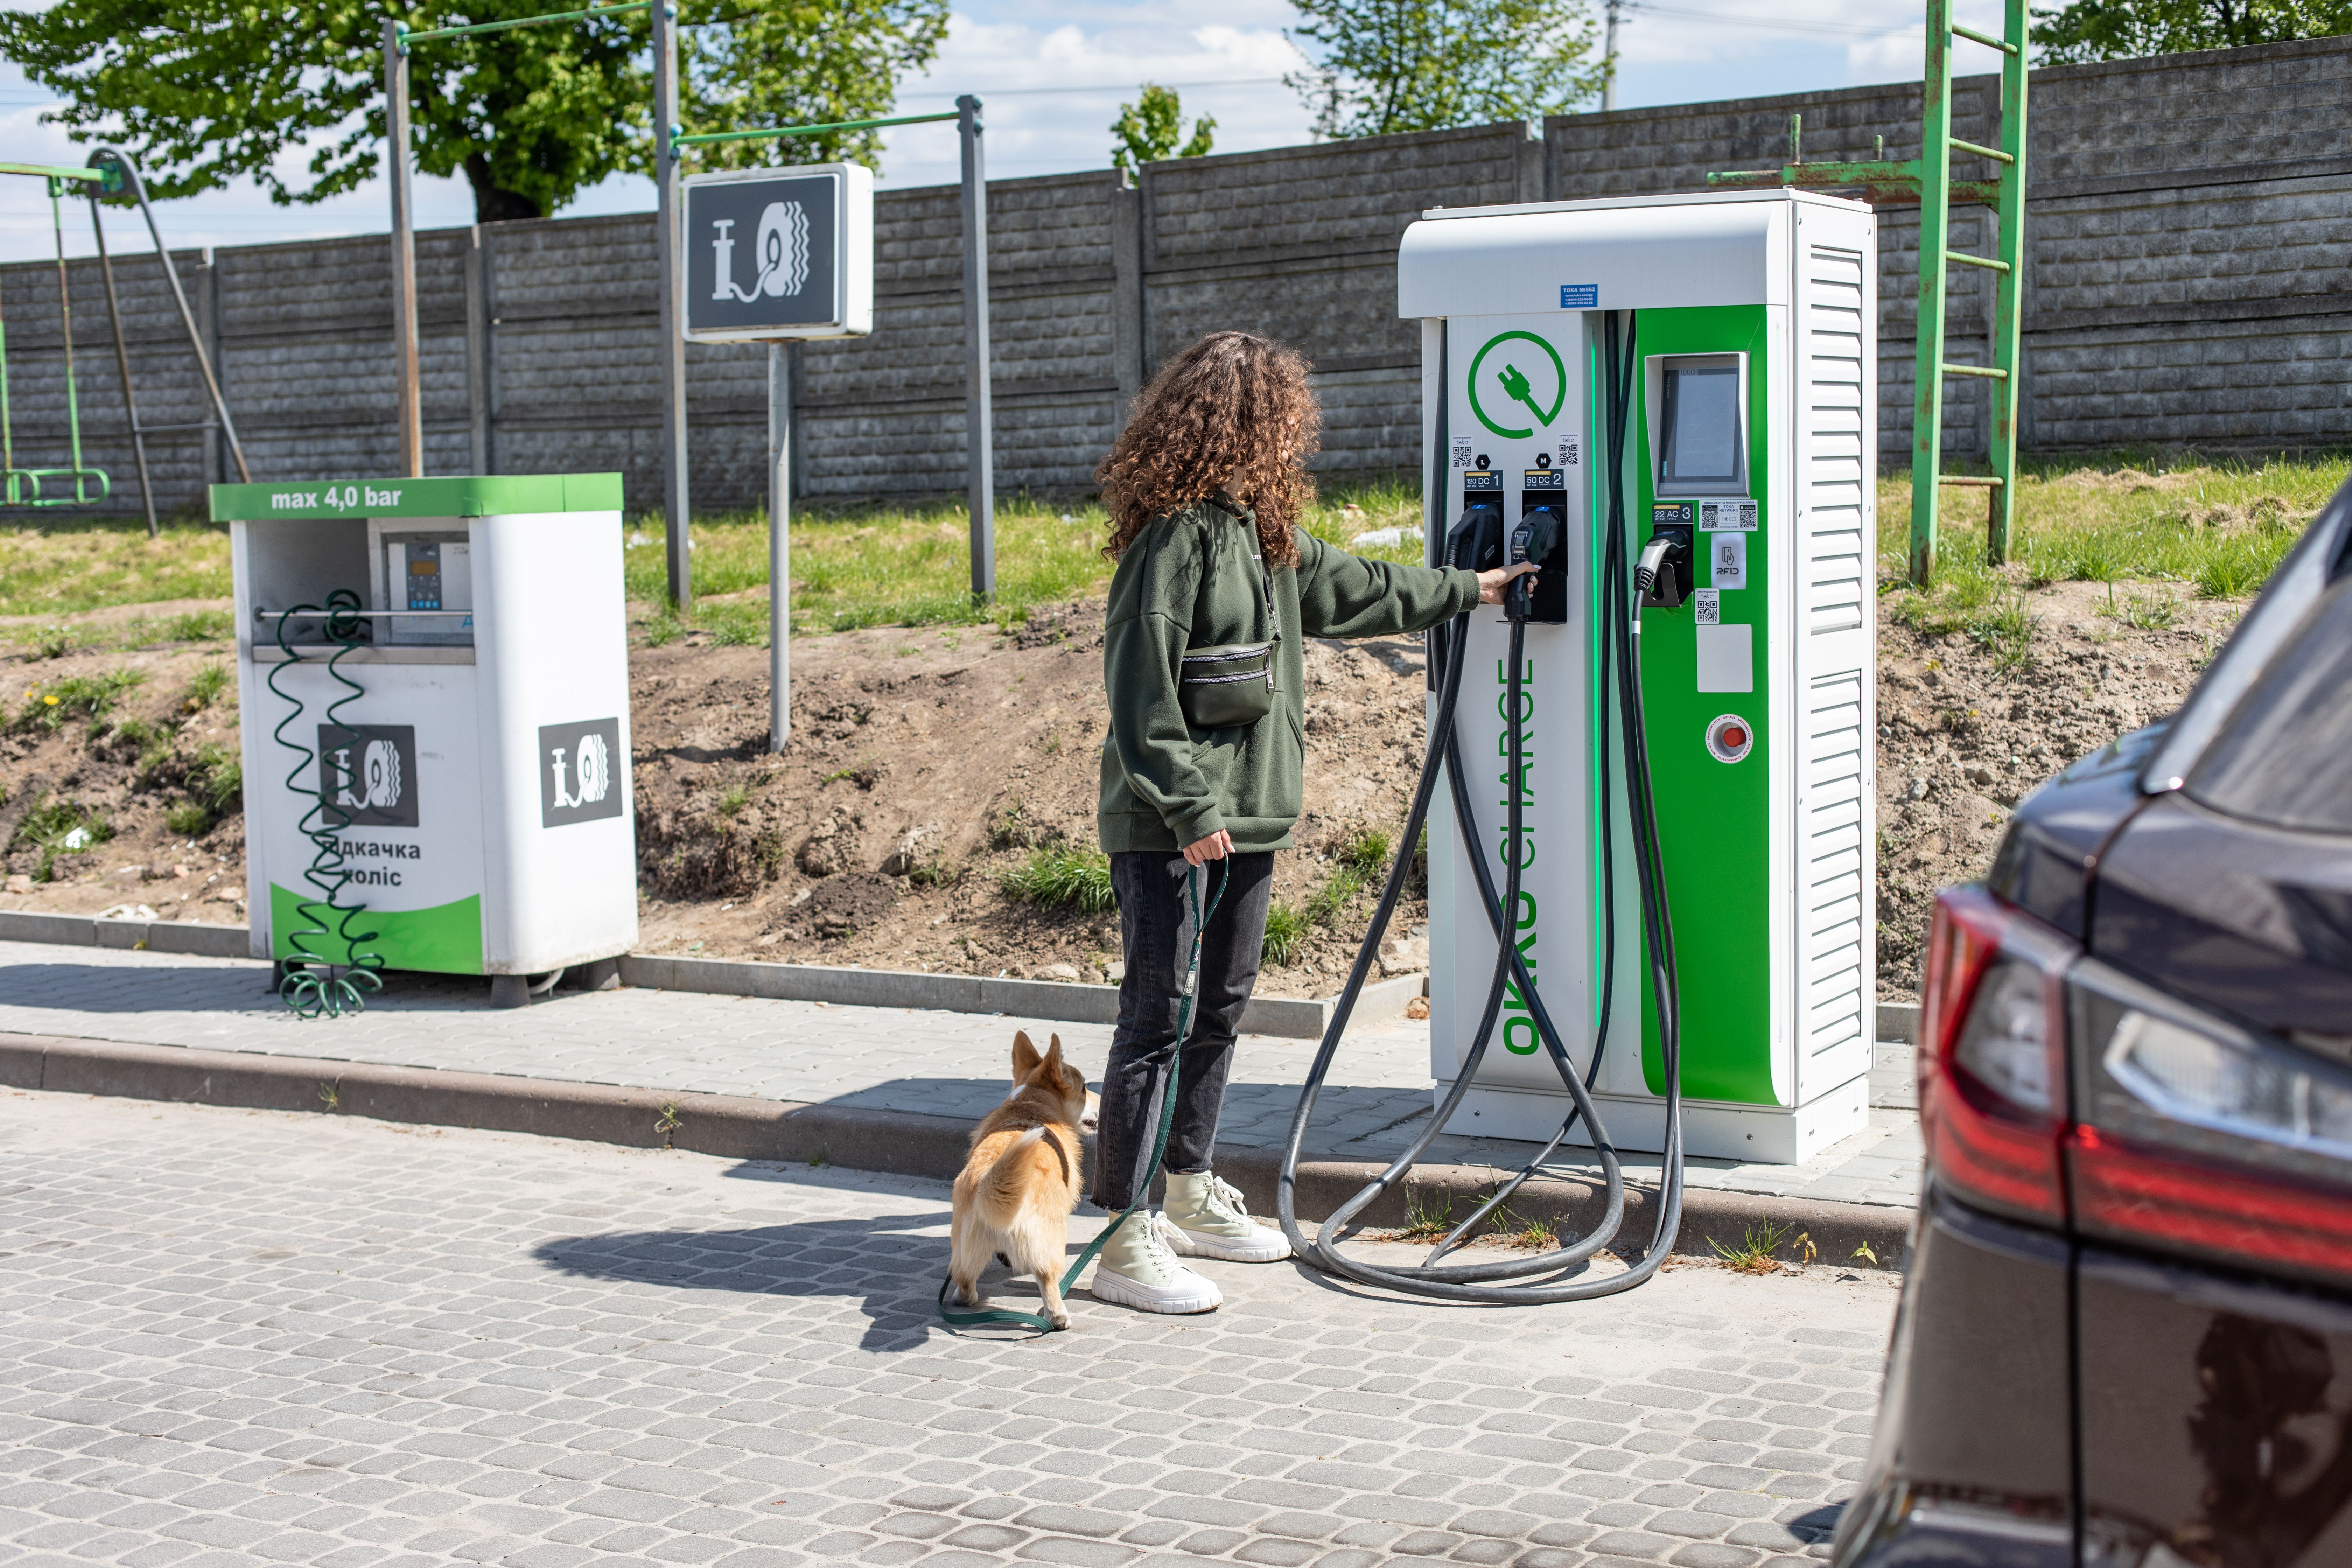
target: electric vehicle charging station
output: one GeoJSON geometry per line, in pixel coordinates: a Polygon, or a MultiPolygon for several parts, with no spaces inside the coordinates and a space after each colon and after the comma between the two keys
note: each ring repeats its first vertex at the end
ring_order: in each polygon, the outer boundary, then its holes
{"type": "MultiPolygon", "coordinates": [[[[1540,584],[1528,605],[1518,713],[1508,712],[1507,613],[1474,613],[1455,722],[1478,851],[1498,865],[1507,851],[1512,723],[1520,747],[1518,942],[1580,1074],[1601,1053],[1591,1097],[1615,1146],[1660,1151],[1668,1142],[1657,1002],[1641,984],[1648,953],[1623,788],[1609,784],[1622,705],[1603,677],[1605,491],[1603,321],[1628,311],[1635,347],[1621,484],[1625,550],[1658,577],[1638,613],[1640,712],[1678,985],[1684,1147],[1700,1156],[1792,1163],[1865,1125],[1874,997],[1874,671],[1875,224],[1866,205],[1802,192],[1774,190],[1431,211],[1406,230],[1399,255],[1400,315],[1423,322],[1424,443],[1450,480],[1428,503],[1432,562],[1467,529],[1484,540],[1480,566],[1533,558],[1540,584]]],[[[1441,1103],[1471,1048],[1498,952],[1451,802],[1440,793],[1431,821],[1432,1064],[1441,1103]]],[[[1544,1142],[1559,1132],[1573,1104],[1515,983],[1447,1131],[1544,1142]]]]}
{"type": "Polygon", "coordinates": [[[231,526],[252,954],[283,965],[394,969],[492,976],[495,1005],[526,1001],[530,976],[587,966],[590,985],[614,983],[614,961],[636,942],[637,910],[619,474],[285,482],[212,486],[212,518],[231,526]]]}

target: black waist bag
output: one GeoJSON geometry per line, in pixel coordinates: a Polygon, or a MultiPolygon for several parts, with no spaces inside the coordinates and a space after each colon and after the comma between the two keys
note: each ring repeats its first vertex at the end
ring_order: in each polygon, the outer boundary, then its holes
{"type": "MultiPolygon", "coordinates": [[[[1261,575],[1268,631],[1276,634],[1270,641],[1189,648],[1181,657],[1180,704],[1189,726],[1195,731],[1252,726],[1271,714],[1275,692],[1275,656],[1279,640],[1269,575],[1260,556],[1261,575]]],[[[1238,519],[1238,508],[1220,494],[1212,502],[1238,519]]]]}

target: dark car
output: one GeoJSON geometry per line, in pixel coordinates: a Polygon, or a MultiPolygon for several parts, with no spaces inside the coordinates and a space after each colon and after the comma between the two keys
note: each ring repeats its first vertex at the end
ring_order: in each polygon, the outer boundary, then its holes
{"type": "Polygon", "coordinates": [[[1840,1522],[1835,1560],[1848,1568],[2078,1564],[2085,1568],[2279,1568],[2352,1563],[2352,485],[2346,486],[2286,559],[2179,713],[2077,763],[2021,803],[1986,885],[1945,891],[1933,916],[1919,1037],[1919,1093],[1928,1175],[1864,1482],[1840,1522]]]}

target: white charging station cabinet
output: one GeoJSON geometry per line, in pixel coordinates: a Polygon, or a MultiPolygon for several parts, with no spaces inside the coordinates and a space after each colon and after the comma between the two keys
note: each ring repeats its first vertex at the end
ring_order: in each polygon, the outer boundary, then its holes
{"type": "MultiPolygon", "coordinates": [[[[1399,255],[1400,315],[1422,325],[1425,444],[1448,477],[1428,508],[1433,560],[1470,491],[1503,500],[1507,529],[1566,485],[1566,542],[1544,571],[1567,592],[1527,633],[1523,712],[1507,715],[1502,612],[1475,616],[1456,721],[1480,845],[1501,882],[1508,723],[1521,724],[1524,883],[1516,932],[1580,1072],[1589,1067],[1601,1003],[1608,918],[1618,931],[1609,1037],[1593,1099],[1618,1147],[1661,1149],[1664,1089],[1623,789],[1616,696],[1601,679],[1601,564],[1606,539],[1605,321],[1631,311],[1634,341],[1622,481],[1628,561],[1661,529],[1681,528],[1693,543],[1693,592],[1683,605],[1639,611],[1644,726],[1678,962],[1685,1146],[1693,1155],[1792,1163],[1866,1126],[1875,999],[1874,777],[1876,230],[1866,205],[1808,193],[1772,190],[1436,210],[1407,228],[1399,255]],[[1606,731],[1614,877],[1602,878],[1599,806],[1606,731]]],[[[1485,1002],[1497,949],[1443,790],[1432,816],[1432,1070],[1442,1089],[1457,1075],[1485,1002]]],[[[1514,987],[1450,1131],[1543,1142],[1572,1106],[1514,987]]]]}
{"type": "Polygon", "coordinates": [[[213,486],[212,518],[229,524],[234,574],[252,955],[349,963],[354,947],[393,969],[505,977],[493,994],[519,1001],[517,978],[608,963],[636,943],[637,907],[619,474],[591,474],[314,481],[213,486]],[[345,650],[321,614],[338,591],[352,596],[361,639],[345,650]],[[347,921],[325,908],[331,904],[365,910],[347,921]]]}

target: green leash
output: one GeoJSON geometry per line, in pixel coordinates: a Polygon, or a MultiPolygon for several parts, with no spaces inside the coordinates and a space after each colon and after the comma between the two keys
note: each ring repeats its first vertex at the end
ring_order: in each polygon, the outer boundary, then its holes
{"type": "MultiPolygon", "coordinates": [[[[1216,892],[1202,905],[1202,868],[1187,864],[1184,868],[1185,892],[1192,916],[1193,934],[1181,991],[1175,1049],[1162,1093],[1163,1104],[1150,1166],[1129,1205],[1072,1262],[1059,1282],[1059,1291],[1066,1298],[1082,1273],[1145,1200],[1152,1180],[1158,1175],[1171,1130],[1182,1053],[1193,1017],[1205,928],[1221,902],[1229,877],[1230,864],[1221,865],[1216,892]]],[[[1040,1333],[1056,1331],[1057,1326],[1045,1315],[1009,1309],[961,1310],[947,1304],[953,1280],[951,1276],[943,1279],[937,1296],[940,1313],[945,1322],[958,1328],[1002,1325],[1023,1327],[1040,1333]]]]}

